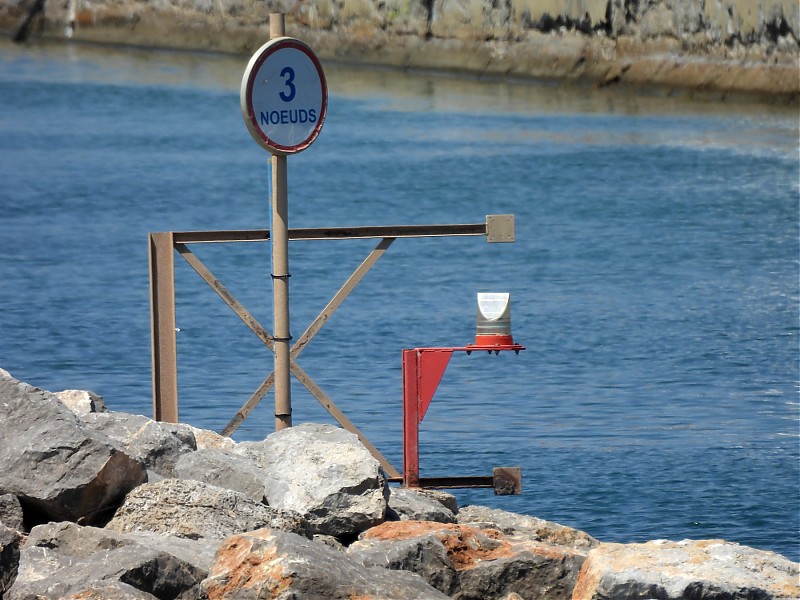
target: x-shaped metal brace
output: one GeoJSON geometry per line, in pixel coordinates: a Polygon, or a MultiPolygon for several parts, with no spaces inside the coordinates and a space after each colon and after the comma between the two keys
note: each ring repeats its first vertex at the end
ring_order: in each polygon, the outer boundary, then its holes
{"type": "MultiPolygon", "coordinates": [[[[297,363],[296,359],[344,300],[393,242],[395,238],[386,237],[382,239],[367,257],[351,275],[293,346],[290,352],[290,370],[312,395],[343,428],[357,435],[361,442],[379,462],[390,478],[396,478],[401,476],[397,470],[369,441],[362,433],[297,363]]],[[[270,350],[274,352],[273,337],[188,248],[185,244],[175,242],[175,249],[201,277],[234,312],[243,322],[270,350]]],[[[274,385],[275,375],[273,370],[235,415],[221,433],[229,437],[260,402],[274,385]]]]}

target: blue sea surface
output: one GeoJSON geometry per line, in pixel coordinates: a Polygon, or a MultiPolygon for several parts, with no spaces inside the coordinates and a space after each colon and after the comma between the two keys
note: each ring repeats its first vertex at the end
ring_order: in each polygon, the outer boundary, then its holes
{"type": "MultiPolygon", "coordinates": [[[[460,500],[525,513],[579,528],[604,541],[722,538],[800,558],[800,406],[798,402],[799,160],[797,110],[554,84],[497,81],[325,65],[330,91],[327,120],[314,146],[288,159],[290,227],[482,223],[487,214],[515,214],[516,242],[490,245],[482,237],[398,239],[299,357],[298,363],[397,468],[402,466],[401,349],[461,345],[474,341],[477,291],[510,291],[514,338],[528,349],[518,354],[455,353],[420,429],[421,476],[489,475],[494,465],[523,467],[523,495],[497,498],[488,490],[456,491],[460,500]]],[[[52,391],[88,388],[102,395],[111,409],[152,416],[148,232],[269,228],[269,157],[251,138],[240,116],[239,85],[248,58],[69,45],[14,46],[0,41],[0,366],[19,379],[52,391]]],[[[176,257],[180,421],[219,432],[272,370],[272,356],[186,263],[176,257]]],[[[379,240],[291,241],[291,332],[296,339],[379,240]]],[[[269,243],[194,245],[191,249],[268,330],[273,329],[269,243]]],[[[261,439],[274,429],[271,393],[233,435],[236,440],[261,439]]],[[[300,383],[292,381],[293,422],[334,422],[300,383]]]]}

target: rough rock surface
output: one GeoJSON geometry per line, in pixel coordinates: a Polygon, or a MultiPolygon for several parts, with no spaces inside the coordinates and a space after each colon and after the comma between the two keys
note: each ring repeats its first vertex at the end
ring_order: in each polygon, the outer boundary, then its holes
{"type": "Polygon", "coordinates": [[[481,599],[503,598],[515,592],[525,598],[548,600],[569,599],[580,568],[586,557],[586,552],[570,547],[553,545],[505,534],[497,529],[463,525],[405,521],[382,524],[366,532],[349,548],[347,553],[365,564],[395,569],[411,570],[419,574],[434,587],[455,597],[481,599]]]}
{"type": "Polygon", "coordinates": [[[418,576],[411,573],[364,566],[329,546],[289,533],[264,529],[228,538],[220,548],[207,578],[202,584],[209,597],[215,600],[245,600],[261,598],[310,598],[376,600],[404,599],[413,600],[448,598],[428,585],[418,576]]]}
{"type": "Polygon", "coordinates": [[[140,415],[136,415],[120,412],[86,413],[82,418],[87,426],[106,435],[124,448],[128,454],[138,457],[144,462],[147,468],[152,470],[162,477],[172,477],[174,464],[182,454],[196,449],[196,442],[190,427],[184,425],[159,422],[140,415]]]}
{"type": "Polygon", "coordinates": [[[633,600],[647,597],[662,600],[708,600],[793,599],[800,598],[800,566],[775,553],[758,550],[719,540],[711,540],[670,542],[659,540],[640,544],[617,544],[605,543],[592,550],[579,575],[573,596],[577,600],[633,600]]]}
{"type": "Polygon", "coordinates": [[[12,529],[19,531],[23,530],[24,513],[17,497],[12,494],[0,495],[0,523],[12,529]]]}
{"type": "Polygon", "coordinates": [[[556,523],[530,516],[522,515],[498,509],[494,509],[482,506],[465,506],[459,510],[457,518],[459,523],[477,526],[493,526],[508,534],[535,541],[587,550],[597,545],[599,541],[582,531],[556,523]]]}
{"type": "Polygon", "coordinates": [[[16,578],[17,574],[20,556],[20,535],[16,530],[6,527],[0,523],[0,599],[4,595],[16,578]]]}
{"type": "Polygon", "coordinates": [[[82,415],[101,412],[107,412],[107,408],[102,397],[93,392],[85,390],[62,390],[64,391],[54,393],[57,398],[77,414],[82,415]]]}
{"type": "Polygon", "coordinates": [[[159,598],[187,598],[200,596],[199,583],[207,572],[169,553],[167,541],[151,538],[150,544],[143,544],[138,540],[90,527],[83,527],[70,523],[51,523],[34,528],[22,549],[17,579],[5,596],[6,600],[27,600],[31,598],[59,600],[69,595],[77,594],[99,582],[120,582],[159,598]]]}
{"type": "Polygon", "coordinates": [[[71,595],[66,597],[66,600],[158,600],[153,595],[139,590],[127,584],[118,582],[99,582],[89,584],[81,590],[71,595]]]}
{"type": "Polygon", "coordinates": [[[391,492],[387,517],[391,517],[395,520],[413,520],[432,521],[444,523],[456,523],[456,518],[454,512],[443,505],[439,500],[424,492],[403,488],[393,488],[391,492]]]}
{"type": "Polygon", "coordinates": [[[267,472],[252,461],[242,456],[213,449],[203,449],[181,455],[176,462],[173,473],[176,478],[198,481],[239,492],[257,502],[263,502],[266,498],[266,492],[264,484],[267,472]]]}
{"type": "Polygon", "coordinates": [[[385,476],[378,462],[352,433],[329,425],[305,424],[273,433],[262,442],[253,443],[245,442],[238,445],[237,451],[256,460],[266,471],[265,488],[269,505],[298,511],[305,515],[312,527],[312,532],[338,537],[356,534],[383,521],[386,511],[389,492],[385,476]]]}
{"type": "Polygon", "coordinates": [[[106,528],[112,531],[125,532],[149,532],[193,539],[208,539],[221,540],[231,535],[265,527],[285,530],[308,535],[308,523],[298,514],[291,511],[266,506],[237,492],[198,482],[175,479],[166,479],[158,482],[143,484],[129,494],[106,528]]]}
{"type": "Polygon", "coordinates": [[[119,502],[125,494],[145,480],[146,472],[142,462],[124,452],[106,437],[87,428],[72,411],[62,404],[53,394],[6,376],[0,376],[0,426],[4,434],[0,437],[0,494],[10,493],[45,517],[54,520],[75,520],[93,517],[119,502]]]}

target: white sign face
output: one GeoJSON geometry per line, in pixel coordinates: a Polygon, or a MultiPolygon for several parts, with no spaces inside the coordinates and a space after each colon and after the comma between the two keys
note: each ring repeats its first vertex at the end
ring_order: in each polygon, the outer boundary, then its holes
{"type": "Polygon", "coordinates": [[[240,96],[243,118],[250,133],[259,144],[274,154],[292,154],[306,149],[316,138],[322,126],[327,111],[327,90],[325,77],[320,62],[307,45],[293,38],[283,37],[272,40],[260,48],[250,60],[243,77],[240,96]]]}

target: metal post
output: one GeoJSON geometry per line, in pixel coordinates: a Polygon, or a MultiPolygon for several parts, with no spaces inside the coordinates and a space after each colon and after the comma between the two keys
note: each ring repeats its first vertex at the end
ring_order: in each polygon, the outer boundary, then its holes
{"type": "Polygon", "coordinates": [[[403,411],[403,487],[419,487],[419,386],[419,355],[417,350],[402,350],[403,411]]]}
{"type": "Polygon", "coordinates": [[[173,423],[178,423],[177,354],[174,279],[174,251],[173,234],[169,232],[149,234],[150,293],[151,315],[152,349],[153,414],[155,420],[173,423]]]}
{"type": "MultiPolygon", "coordinates": [[[[288,227],[287,156],[274,154],[271,159],[272,163],[272,267],[274,331],[275,411],[275,431],[291,427],[290,359],[290,331],[289,308],[288,227]]],[[[271,13],[270,18],[270,39],[285,36],[284,16],[279,13],[271,13]]]]}

